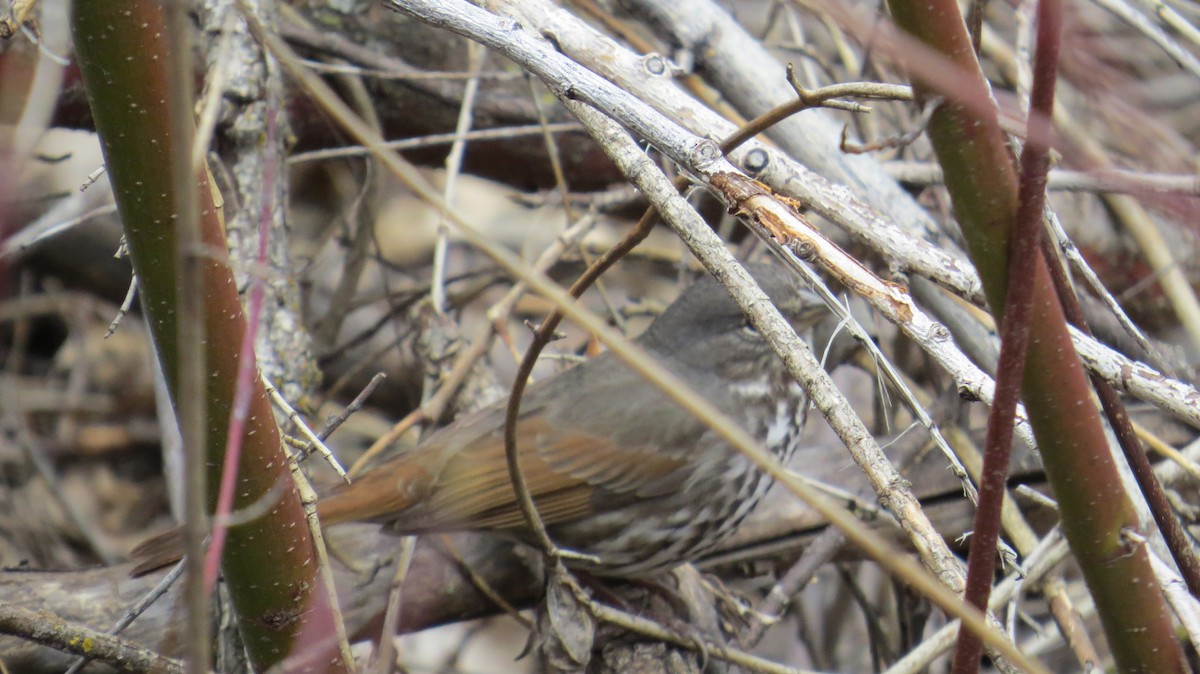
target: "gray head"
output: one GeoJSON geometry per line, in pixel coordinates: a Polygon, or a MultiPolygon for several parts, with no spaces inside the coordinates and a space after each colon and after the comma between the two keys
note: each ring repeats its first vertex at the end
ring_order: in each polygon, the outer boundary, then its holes
{"type": "MultiPolygon", "coordinates": [[[[717,364],[719,373],[726,375],[763,359],[775,359],[770,347],[751,325],[739,307],[720,283],[710,276],[705,276],[686,289],[650,327],[641,340],[647,347],[685,363],[717,364]]],[[[758,264],[745,266],[775,305],[800,333],[811,326],[826,312],[825,306],[813,292],[802,286],[794,273],[778,265],[758,264]]]]}

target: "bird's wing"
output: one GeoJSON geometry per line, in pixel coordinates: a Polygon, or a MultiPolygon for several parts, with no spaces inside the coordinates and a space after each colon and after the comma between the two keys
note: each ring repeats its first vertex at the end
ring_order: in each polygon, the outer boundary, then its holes
{"type": "MultiPolygon", "coordinates": [[[[660,492],[667,484],[678,484],[687,465],[682,457],[661,455],[627,443],[616,447],[610,436],[555,422],[543,414],[524,414],[518,423],[517,441],[522,473],[546,525],[572,521],[592,511],[615,508],[649,491],[660,492]]],[[[480,435],[454,453],[439,473],[426,498],[394,522],[398,530],[502,529],[522,526],[525,518],[516,502],[506,461],[502,431],[480,435]]],[[[455,441],[451,436],[437,441],[455,441]]]]}
{"type": "MultiPolygon", "coordinates": [[[[684,483],[690,470],[691,448],[706,429],[660,395],[641,395],[647,384],[607,353],[529,389],[516,427],[522,474],[546,524],[567,523],[590,513],[616,509],[633,501],[672,493],[684,483]],[[604,406],[590,401],[609,401],[604,406]]],[[[498,404],[470,415],[429,436],[416,450],[369,471],[352,485],[341,488],[320,504],[322,519],[327,522],[326,512],[358,512],[362,515],[347,519],[368,519],[389,524],[398,532],[409,533],[463,529],[503,529],[523,526],[524,518],[512,490],[503,441],[504,406],[498,404]]]]}

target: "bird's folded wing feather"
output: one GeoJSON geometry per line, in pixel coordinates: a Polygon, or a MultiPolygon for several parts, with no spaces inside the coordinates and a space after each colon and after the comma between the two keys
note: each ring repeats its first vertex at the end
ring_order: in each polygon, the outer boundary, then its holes
{"type": "MultiPolygon", "coordinates": [[[[545,524],[568,522],[595,511],[614,508],[645,494],[641,492],[652,486],[657,491],[682,479],[686,463],[682,457],[660,456],[639,446],[614,446],[611,438],[548,422],[545,416],[532,415],[523,417],[518,425],[517,441],[522,473],[545,524]]],[[[503,529],[523,526],[525,519],[516,501],[506,461],[502,434],[498,432],[479,437],[453,455],[441,471],[425,500],[396,522],[397,529],[421,531],[467,528],[478,529],[503,529]]]]}

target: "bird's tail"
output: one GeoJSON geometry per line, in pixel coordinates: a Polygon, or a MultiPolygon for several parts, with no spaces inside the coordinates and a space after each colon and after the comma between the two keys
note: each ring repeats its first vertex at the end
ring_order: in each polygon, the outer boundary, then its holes
{"type": "Polygon", "coordinates": [[[132,551],[131,555],[135,565],[130,573],[131,577],[139,577],[180,561],[184,557],[185,545],[182,528],[176,528],[171,530],[158,534],[142,542],[132,551]]]}

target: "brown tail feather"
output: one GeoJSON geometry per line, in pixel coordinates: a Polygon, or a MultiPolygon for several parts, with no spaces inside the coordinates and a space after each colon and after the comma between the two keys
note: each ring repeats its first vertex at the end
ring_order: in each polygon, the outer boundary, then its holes
{"type": "Polygon", "coordinates": [[[181,560],[184,556],[184,550],[185,546],[182,529],[176,528],[151,537],[142,542],[132,551],[131,556],[136,563],[129,575],[134,578],[142,576],[164,567],[169,566],[181,560]]]}
{"type": "MultiPolygon", "coordinates": [[[[349,485],[338,485],[322,496],[317,506],[318,515],[323,527],[351,521],[387,521],[409,508],[425,496],[433,477],[421,462],[399,459],[369,471],[349,485]]],[[[151,537],[137,546],[130,555],[136,563],[131,573],[132,577],[139,577],[177,562],[184,557],[184,541],[181,529],[175,529],[151,537]]]]}

